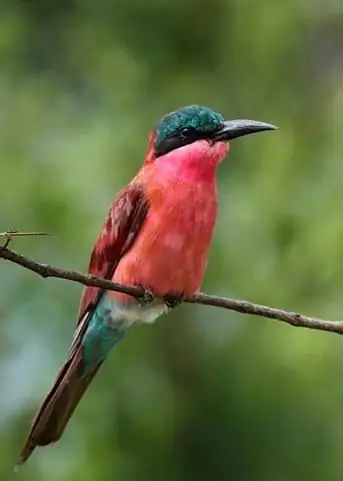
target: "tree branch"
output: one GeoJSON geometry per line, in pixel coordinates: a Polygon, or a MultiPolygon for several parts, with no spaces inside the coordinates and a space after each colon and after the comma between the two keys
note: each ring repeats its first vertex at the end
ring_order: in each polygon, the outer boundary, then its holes
{"type": "MultiPolygon", "coordinates": [[[[294,312],[287,311],[258,304],[243,300],[237,300],[200,293],[188,298],[183,299],[183,302],[199,304],[227,309],[244,314],[259,316],[283,322],[294,326],[336,333],[343,334],[343,321],[332,321],[310,317],[294,312]]],[[[4,259],[23,267],[45,278],[49,277],[69,280],[87,286],[91,286],[116,291],[130,295],[137,298],[144,296],[144,290],[135,286],[129,286],[123,285],[90,275],[83,275],[77,272],[58,268],[45,264],[41,264],[18,253],[8,248],[8,243],[0,247],[0,258],[4,259]]],[[[12,239],[13,233],[4,237],[8,239],[12,239]]],[[[44,233],[27,233],[30,235],[40,235],[44,233]]],[[[24,232],[19,235],[25,235],[24,232]]]]}

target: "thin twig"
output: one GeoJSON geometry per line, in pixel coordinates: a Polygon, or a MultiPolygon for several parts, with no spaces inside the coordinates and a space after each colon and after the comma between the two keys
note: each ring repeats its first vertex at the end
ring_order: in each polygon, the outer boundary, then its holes
{"type": "MultiPolygon", "coordinates": [[[[200,293],[191,297],[183,299],[183,302],[199,304],[232,310],[243,314],[259,316],[280,321],[296,327],[302,327],[311,329],[343,334],[343,321],[333,321],[310,317],[295,312],[291,312],[280,309],[253,303],[245,300],[237,300],[200,293]]],[[[10,249],[5,245],[0,247],[0,257],[34,272],[44,278],[50,277],[68,280],[87,286],[99,287],[107,290],[111,290],[127,294],[137,298],[143,297],[145,292],[140,287],[123,285],[91,275],[83,275],[74,271],[57,268],[50,265],[39,263],[10,249]]]]}
{"type": "Polygon", "coordinates": [[[5,244],[4,242],[3,247],[8,248],[10,244],[14,237],[35,236],[45,236],[50,234],[46,232],[21,232],[14,230],[12,231],[8,231],[0,233],[0,237],[3,237],[5,240],[5,244]]]}
{"type": "Polygon", "coordinates": [[[15,237],[32,236],[44,236],[51,235],[47,232],[22,232],[14,230],[15,231],[8,231],[0,233],[0,237],[9,238],[15,237]]]}

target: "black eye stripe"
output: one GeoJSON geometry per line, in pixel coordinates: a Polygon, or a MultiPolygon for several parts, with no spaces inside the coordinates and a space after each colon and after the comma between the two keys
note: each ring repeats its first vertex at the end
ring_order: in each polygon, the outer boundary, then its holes
{"type": "Polygon", "coordinates": [[[185,126],[171,134],[156,146],[155,151],[156,156],[158,157],[178,148],[192,143],[198,140],[203,139],[210,140],[215,132],[216,132],[219,126],[215,126],[212,130],[206,130],[206,131],[197,129],[191,126],[185,126]]]}
{"type": "Polygon", "coordinates": [[[194,128],[190,126],[186,126],[186,127],[181,128],[179,132],[181,138],[187,139],[194,138],[197,136],[197,132],[194,128]]]}

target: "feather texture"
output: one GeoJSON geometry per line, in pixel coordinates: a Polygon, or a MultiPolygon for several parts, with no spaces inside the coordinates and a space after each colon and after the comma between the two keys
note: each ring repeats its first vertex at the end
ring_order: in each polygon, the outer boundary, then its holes
{"type": "MultiPolygon", "coordinates": [[[[68,358],[58,375],[52,388],[45,398],[36,415],[21,453],[19,464],[24,463],[28,458],[37,445],[43,446],[56,441],[61,437],[66,425],[92,379],[103,361],[103,356],[101,356],[85,369],[84,348],[82,342],[94,313],[104,292],[100,289],[92,287],[86,287],[81,298],[78,323],[70,349],[68,358]]],[[[148,210],[148,202],[141,184],[134,184],[129,186],[121,191],[113,203],[92,253],[88,273],[110,279],[122,256],[131,248],[146,217],[148,210]]],[[[114,331],[113,345],[115,342],[117,333],[114,331]]]]}
{"type": "MultiPolygon", "coordinates": [[[[146,217],[149,207],[149,202],[147,198],[142,185],[138,183],[131,183],[118,194],[109,211],[101,232],[97,240],[91,255],[88,271],[89,274],[109,279],[111,279],[118,263],[124,254],[131,248],[146,217]]],[[[97,303],[102,292],[101,289],[94,287],[85,287],[81,298],[79,312],[79,322],[84,318],[85,314],[93,309],[97,303]]]]}
{"type": "Polygon", "coordinates": [[[88,272],[93,275],[110,279],[120,283],[140,285],[152,292],[157,298],[151,305],[142,307],[137,300],[127,295],[112,291],[106,292],[98,288],[86,287],[83,292],[80,304],[78,322],[67,360],[60,371],[52,388],[44,400],[36,415],[21,454],[20,463],[25,462],[35,448],[57,441],[61,436],[70,418],[92,379],[110,350],[123,336],[131,326],[140,322],[152,322],[167,309],[162,298],[169,294],[192,294],[199,290],[205,273],[209,248],[217,213],[217,195],[215,179],[215,169],[228,150],[227,143],[220,142],[215,144],[205,141],[198,141],[156,158],[154,154],[154,134],[149,139],[149,151],[142,168],[132,182],[118,194],[108,214],[100,235],[92,252],[88,272]]]}

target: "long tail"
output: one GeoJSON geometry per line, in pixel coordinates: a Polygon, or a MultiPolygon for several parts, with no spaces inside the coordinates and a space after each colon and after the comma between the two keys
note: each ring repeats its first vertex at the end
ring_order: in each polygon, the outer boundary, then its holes
{"type": "Polygon", "coordinates": [[[37,446],[44,446],[59,440],[67,424],[88,386],[102,363],[101,362],[88,374],[82,376],[82,348],[80,345],[71,355],[60,371],[52,388],[44,400],[35,417],[25,444],[21,452],[20,459],[17,466],[23,465],[37,446]]]}

